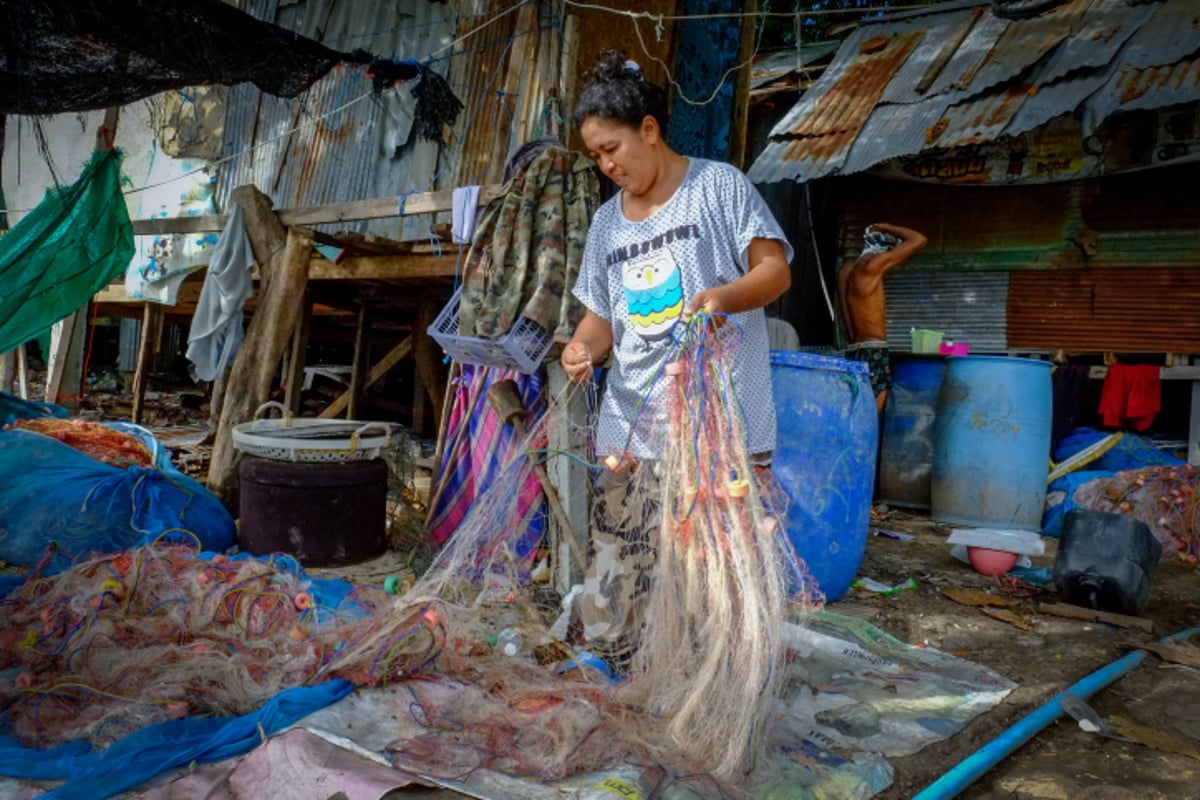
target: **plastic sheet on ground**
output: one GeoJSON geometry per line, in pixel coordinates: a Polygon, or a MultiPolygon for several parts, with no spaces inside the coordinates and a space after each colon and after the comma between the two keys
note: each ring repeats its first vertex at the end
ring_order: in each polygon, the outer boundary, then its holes
{"type": "Polygon", "coordinates": [[[1017,685],[988,668],[935,650],[914,647],[896,639],[865,622],[825,611],[820,613],[805,627],[792,627],[789,644],[797,656],[791,667],[808,688],[786,699],[786,713],[799,735],[832,749],[847,748],[895,757],[910,756],[928,745],[956,734],[971,720],[997,704],[1017,685]]]}

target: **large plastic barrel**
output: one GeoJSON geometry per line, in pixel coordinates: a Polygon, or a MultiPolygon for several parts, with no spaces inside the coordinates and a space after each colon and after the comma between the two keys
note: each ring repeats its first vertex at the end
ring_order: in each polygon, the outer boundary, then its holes
{"type": "Polygon", "coordinates": [[[868,534],[878,435],[877,411],[866,365],[839,358],[789,351],[771,351],[773,395],[777,411],[778,435],[772,469],[788,498],[786,527],[789,539],[828,601],[835,601],[847,592],[862,561],[868,534]]]}
{"type": "Polygon", "coordinates": [[[893,361],[893,384],[889,391],[882,425],[879,479],[879,497],[882,502],[895,507],[929,510],[931,501],[931,479],[934,456],[935,421],[944,365],[943,357],[912,357],[893,361]]]}
{"type": "Polygon", "coordinates": [[[1040,531],[1046,492],[1052,419],[1052,395],[1049,363],[1040,360],[985,356],[948,357],[938,401],[931,492],[931,516],[935,521],[974,527],[1007,528],[1040,531]]]}

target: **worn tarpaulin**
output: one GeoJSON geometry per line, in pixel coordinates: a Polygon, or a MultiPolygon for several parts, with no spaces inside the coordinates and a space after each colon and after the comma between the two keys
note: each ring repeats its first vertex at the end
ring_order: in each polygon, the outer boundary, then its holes
{"type": "Polygon", "coordinates": [[[193,717],[156,724],[133,733],[102,750],[95,750],[85,741],[79,740],[48,750],[23,747],[11,737],[0,734],[0,774],[32,780],[66,782],[41,796],[45,798],[105,798],[135,787],[157,775],[177,767],[224,760],[247,752],[263,742],[265,738],[290,726],[303,717],[348,695],[355,688],[348,681],[337,679],[315,686],[284,689],[255,712],[238,717],[212,718],[193,717]]]}
{"type": "Polygon", "coordinates": [[[59,321],[87,304],[91,297],[123,272],[135,253],[132,228],[120,186],[120,151],[97,151],[76,182],[68,186],[49,190],[43,201],[0,239],[0,352],[7,352],[33,339],[59,321]]]}
{"type": "Polygon", "coordinates": [[[206,277],[191,325],[186,356],[194,365],[196,379],[206,381],[215,380],[233,360],[244,338],[243,321],[243,306],[253,293],[252,268],[255,259],[243,218],[241,207],[235,204],[211,258],[206,277]]]}
{"type": "Polygon", "coordinates": [[[503,192],[488,204],[479,222],[464,268],[459,327],[460,335],[493,340],[507,333],[522,315],[553,333],[556,342],[568,341],[584,310],[571,291],[581,263],[588,227],[600,201],[599,186],[591,160],[582,154],[551,146],[541,152],[505,186],[503,192]]]}

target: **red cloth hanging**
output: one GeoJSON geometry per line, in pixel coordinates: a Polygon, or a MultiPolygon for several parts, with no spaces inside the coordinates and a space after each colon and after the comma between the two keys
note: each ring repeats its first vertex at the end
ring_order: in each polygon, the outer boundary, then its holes
{"type": "Polygon", "coordinates": [[[1150,426],[1154,417],[1161,409],[1161,388],[1160,367],[1156,365],[1136,365],[1114,364],[1109,367],[1103,386],[1099,409],[1104,425],[1110,427],[1128,426],[1138,431],[1144,431],[1150,426]]]}

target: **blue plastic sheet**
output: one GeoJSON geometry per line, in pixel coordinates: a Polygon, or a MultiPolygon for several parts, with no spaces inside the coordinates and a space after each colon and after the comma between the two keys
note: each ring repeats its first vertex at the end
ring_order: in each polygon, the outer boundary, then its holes
{"type": "Polygon", "coordinates": [[[1078,507],[1073,500],[1074,492],[1084,484],[1096,479],[1110,477],[1114,472],[1103,470],[1080,470],[1063,476],[1052,482],[1048,487],[1048,495],[1053,496],[1058,492],[1062,492],[1066,495],[1063,500],[1048,507],[1043,516],[1043,534],[1056,538],[1060,535],[1063,521],[1066,513],[1078,507]]]}
{"type": "Polygon", "coordinates": [[[196,762],[216,762],[241,755],[259,744],[264,736],[270,736],[286,728],[305,716],[343,698],[353,690],[353,684],[337,679],[318,686],[288,689],[279,693],[256,712],[235,718],[192,718],[157,724],[132,734],[102,750],[94,751],[85,742],[73,742],[45,751],[24,747],[10,737],[0,735],[0,773],[14,777],[42,781],[66,780],[64,784],[41,796],[48,799],[87,798],[99,800],[130,789],[164,772],[196,762]]]}
{"type": "MultiPolygon", "coordinates": [[[[1105,471],[1110,473],[1153,466],[1172,466],[1184,463],[1184,461],[1156,448],[1145,438],[1126,432],[1116,444],[1096,460],[1088,464],[1086,468],[1091,471],[1105,471]]],[[[1054,452],[1054,461],[1061,462],[1107,437],[1110,433],[1087,428],[1078,428],[1058,442],[1054,452]]]]}
{"type": "Polygon", "coordinates": [[[126,469],[96,460],[51,437],[19,429],[0,431],[0,560],[27,567],[36,566],[53,542],[58,549],[45,571],[56,572],[69,567],[73,560],[90,552],[116,552],[145,544],[169,532],[166,537],[218,551],[229,548],[237,538],[234,521],[222,504],[205,486],[179,472],[147,432],[117,423],[113,427],[139,436],[156,454],[154,468],[136,466],[126,469]]]}
{"type": "Polygon", "coordinates": [[[17,396],[0,391],[0,427],[7,427],[20,420],[48,417],[65,418],[69,415],[68,409],[52,403],[25,400],[17,396]]]}

